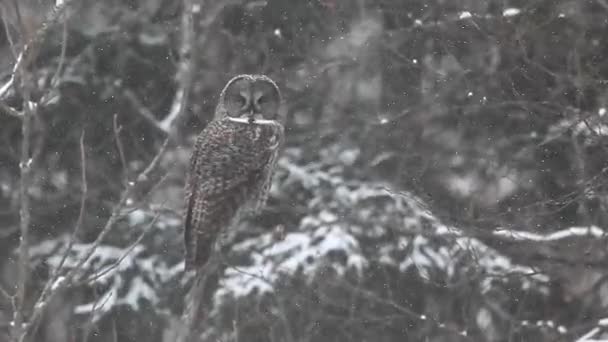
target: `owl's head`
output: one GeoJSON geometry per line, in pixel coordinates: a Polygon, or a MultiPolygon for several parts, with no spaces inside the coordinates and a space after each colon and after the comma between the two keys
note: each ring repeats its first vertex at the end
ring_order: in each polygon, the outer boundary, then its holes
{"type": "Polygon", "coordinates": [[[281,104],[281,96],[279,88],[273,80],[264,75],[255,75],[243,74],[232,78],[226,85],[221,93],[215,115],[216,119],[223,118],[227,116],[233,118],[275,120],[281,122],[283,121],[280,108],[281,104]]]}

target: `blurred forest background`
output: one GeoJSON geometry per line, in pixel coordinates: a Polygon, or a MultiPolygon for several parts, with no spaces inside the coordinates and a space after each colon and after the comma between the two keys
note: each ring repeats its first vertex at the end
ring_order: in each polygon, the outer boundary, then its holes
{"type": "Polygon", "coordinates": [[[277,81],[284,94],[288,114],[287,147],[275,176],[269,204],[260,217],[247,220],[223,239],[225,261],[205,299],[201,341],[587,341],[608,338],[608,267],[605,229],[608,222],[608,154],[608,0],[317,0],[303,1],[269,0],[176,1],[170,0],[1,0],[3,24],[0,43],[0,341],[175,341],[185,290],[193,277],[183,272],[181,218],[186,167],[195,136],[212,117],[220,88],[238,73],[265,73],[277,81]]]}

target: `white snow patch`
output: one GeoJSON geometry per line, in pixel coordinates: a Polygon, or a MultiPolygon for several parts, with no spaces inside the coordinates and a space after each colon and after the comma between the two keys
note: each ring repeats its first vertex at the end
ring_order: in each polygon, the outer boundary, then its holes
{"type": "Polygon", "coordinates": [[[51,290],[57,290],[66,280],[67,279],[63,276],[59,276],[56,280],[51,286],[51,290]]]}
{"type": "Polygon", "coordinates": [[[327,210],[322,210],[319,214],[319,219],[323,222],[330,223],[334,222],[338,220],[338,216],[331,212],[327,210]]]}
{"type": "Polygon", "coordinates": [[[476,316],[476,322],[478,327],[483,331],[492,328],[492,316],[489,310],[485,308],[481,308],[478,312],[476,316]]]}
{"type": "Polygon", "coordinates": [[[142,277],[135,277],[129,285],[129,289],[127,293],[117,301],[117,304],[123,304],[129,306],[135,310],[139,310],[139,302],[141,299],[145,299],[155,305],[158,301],[158,298],[154,289],[148,284],[144,281],[142,277]]]}
{"type": "Polygon", "coordinates": [[[497,200],[502,199],[514,193],[518,188],[518,184],[512,179],[516,179],[515,175],[508,177],[501,177],[498,181],[497,188],[495,196],[497,200]]]}
{"type": "MultiPolygon", "coordinates": [[[[255,290],[262,293],[274,291],[274,285],[283,274],[295,274],[300,271],[311,279],[322,266],[331,266],[338,274],[342,274],[348,269],[354,269],[360,273],[367,265],[367,261],[360,253],[358,241],[341,227],[334,225],[320,227],[315,230],[312,235],[300,232],[287,234],[284,240],[275,243],[270,247],[251,255],[253,265],[230,268],[225,271],[221,287],[216,293],[216,299],[229,295],[237,297],[249,295],[255,290]],[[328,264],[325,257],[335,251],[343,251],[346,256],[346,265],[328,264]]],[[[237,245],[236,249],[243,249],[237,245]]]]}
{"type": "Polygon", "coordinates": [[[459,19],[464,19],[473,17],[471,13],[467,11],[464,11],[459,14],[459,19]]]}
{"type": "Polygon", "coordinates": [[[135,210],[131,212],[128,216],[129,225],[132,226],[142,224],[145,220],[147,215],[146,212],[140,209],[135,209],[135,210]]]}
{"type": "Polygon", "coordinates": [[[165,43],[167,41],[168,37],[164,32],[157,32],[159,31],[150,32],[142,31],[138,36],[139,41],[144,45],[153,46],[161,45],[165,43]]]}
{"type": "Polygon", "coordinates": [[[448,178],[447,183],[449,190],[462,197],[467,197],[471,195],[478,190],[478,178],[471,174],[465,175],[453,175],[448,178]]]}
{"type": "Polygon", "coordinates": [[[360,154],[360,150],[358,149],[348,149],[339,154],[339,160],[345,165],[346,165],[350,166],[354,164],[360,154]]]}
{"type": "Polygon", "coordinates": [[[518,15],[521,13],[521,10],[517,8],[508,8],[503,11],[503,16],[506,17],[510,17],[518,15]]]}

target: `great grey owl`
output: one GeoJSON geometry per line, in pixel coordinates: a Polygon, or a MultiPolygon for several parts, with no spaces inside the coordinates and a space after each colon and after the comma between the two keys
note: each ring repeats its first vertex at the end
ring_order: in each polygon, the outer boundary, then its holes
{"type": "Polygon", "coordinates": [[[275,82],[265,75],[239,75],[228,81],[220,95],[214,118],[198,136],[191,156],[185,191],[186,195],[185,228],[184,236],[185,248],[185,270],[202,268],[208,261],[215,247],[215,243],[219,235],[238,221],[246,211],[257,213],[266,202],[276,162],[284,141],[284,118],[280,111],[281,97],[279,89],[275,82]]]}

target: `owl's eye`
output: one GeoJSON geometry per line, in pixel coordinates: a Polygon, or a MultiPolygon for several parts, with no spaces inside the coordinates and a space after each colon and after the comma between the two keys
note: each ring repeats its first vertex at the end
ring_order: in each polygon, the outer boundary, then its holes
{"type": "Polygon", "coordinates": [[[243,96],[236,96],[235,100],[238,105],[242,107],[246,105],[247,101],[247,99],[243,96]]]}
{"type": "Polygon", "coordinates": [[[258,104],[262,104],[266,102],[267,101],[267,97],[263,95],[259,97],[258,100],[258,104]]]}

